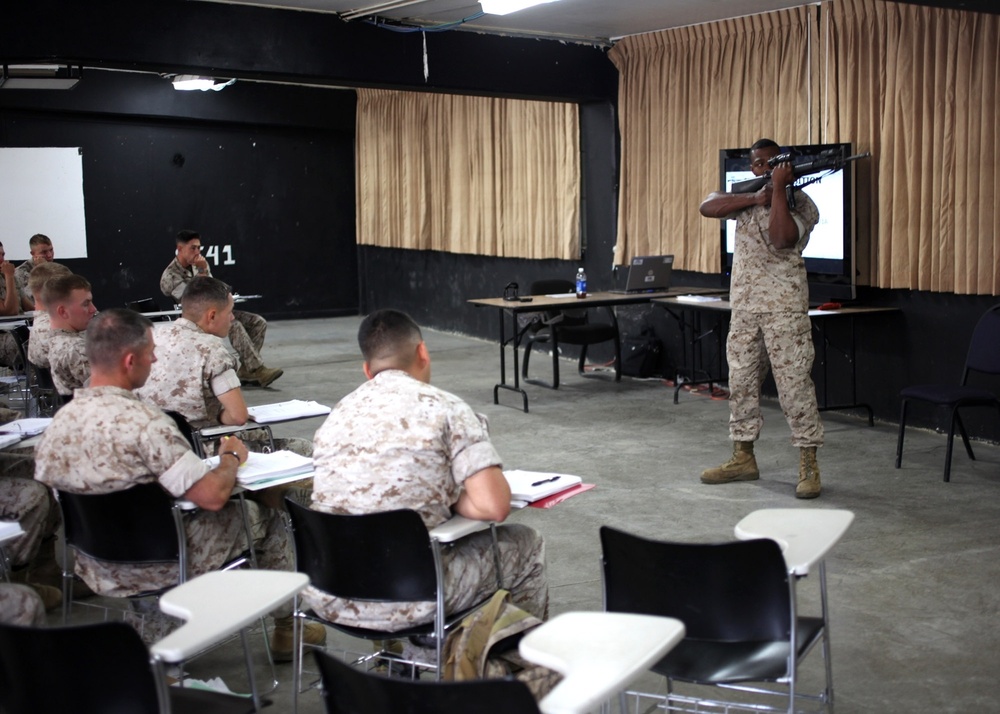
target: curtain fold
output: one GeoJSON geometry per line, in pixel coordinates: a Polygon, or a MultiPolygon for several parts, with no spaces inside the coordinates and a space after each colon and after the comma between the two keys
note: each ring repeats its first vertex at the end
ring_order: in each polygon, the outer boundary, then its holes
{"type": "Polygon", "coordinates": [[[580,160],[578,108],[573,104],[363,89],[358,90],[358,122],[356,151],[358,244],[387,247],[422,249],[505,257],[577,259],[580,255],[580,160]]]}
{"type": "Polygon", "coordinates": [[[744,147],[765,136],[784,144],[813,142],[818,126],[819,94],[813,91],[813,79],[818,71],[818,54],[813,50],[819,32],[815,7],[805,7],[623,38],[608,54],[620,72],[619,105],[622,155],[617,243],[614,258],[616,264],[625,264],[634,255],[675,254],[675,268],[704,272],[720,271],[720,222],[702,218],[697,210],[702,198],[719,187],[719,149],[744,147]]]}
{"type": "Polygon", "coordinates": [[[855,163],[858,283],[880,287],[1000,295],[1000,150],[998,112],[1000,108],[1000,16],[876,0],[834,0],[811,6],[625,38],[609,52],[620,74],[619,105],[622,150],[616,264],[636,255],[674,253],[677,268],[712,273],[720,269],[718,222],[702,219],[696,209],[702,197],[718,187],[718,149],[745,146],[765,135],[783,144],[851,141],[857,151],[871,150],[873,159],[855,163]]]}
{"type": "Polygon", "coordinates": [[[880,287],[974,294],[1000,294],[1000,219],[996,207],[1000,201],[998,127],[1000,55],[1000,16],[871,0],[839,0],[833,4],[828,27],[832,65],[839,69],[827,77],[832,98],[829,127],[834,140],[854,140],[875,154],[869,186],[858,185],[859,218],[867,210],[874,239],[865,257],[871,262],[873,283],[880,287]]]}

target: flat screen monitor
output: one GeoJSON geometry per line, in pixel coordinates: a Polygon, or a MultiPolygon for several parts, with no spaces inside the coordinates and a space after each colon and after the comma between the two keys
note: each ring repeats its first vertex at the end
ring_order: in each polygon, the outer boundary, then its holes
{"type": "MultiPolygon", "coordinates": [[[[822,179],[803,188],[819,209],[819,221],[813,230],[803,255],[807,272],[811,305],[831,301],[853,300],[855,296],[855,247],[853,218],[854,182],[852,163],[848,162],[842,169],[798,178],[797,184],[822,175],[822,179]]],[[[720,178],[722,191],[729,191],[733,183],[755,178],[750,168],[749,148],[736,149],[724,149],[720,151],[720,178]]],[[[822,152],[837,151],[846,157],[851,155],[851,145],[846,143],[786,146],[781,148],[781,153],[792,153],[792,164],[800,164],[815,160],[822,152]]],[[[723,283],[728,286],[733,263],[736,220],[721,221],[721,252],[723,283]]]]}

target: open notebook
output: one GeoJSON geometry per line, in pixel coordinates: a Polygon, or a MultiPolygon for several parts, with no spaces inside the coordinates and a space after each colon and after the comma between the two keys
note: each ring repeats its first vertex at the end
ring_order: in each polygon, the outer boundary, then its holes
{"type": "Polygon", "coordinates": [[[504,471],[504,475],[510,485],[512,501],[522,501],[530,503],[578,485],[582,482],[581,477],[573,475],[519,470],[504,471]]]}
{"type": "MultiPolygon", "coordinates": [[[[263,453],[249,452],[247,461],[238,468],[237,475],[238,483],[245,488],[252,490],[304,478],[313,472],[313,459],[285,450],[280,450],[272,453],[263,453]]],[[[212,469],[219,465],[219,455],[204,460],[212,469]]]]}

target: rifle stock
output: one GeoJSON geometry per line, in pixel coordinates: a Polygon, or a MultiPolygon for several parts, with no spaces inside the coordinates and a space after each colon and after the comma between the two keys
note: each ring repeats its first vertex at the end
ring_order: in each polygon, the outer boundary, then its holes
{"type": "MultiPolygon", "coordinates": [[[[829,170],[838,170],[843,168],[847,163],[871,156],[870,151],[847,157],[837,156],[821,157],[812,161],[792,165],[793,175],[796,179],[800,177],[829,170]]],[[[762,176],[732,184],[730,193],[744,193],[757,192],[771,181],[772,172],[769,171],[762,176]]]]}

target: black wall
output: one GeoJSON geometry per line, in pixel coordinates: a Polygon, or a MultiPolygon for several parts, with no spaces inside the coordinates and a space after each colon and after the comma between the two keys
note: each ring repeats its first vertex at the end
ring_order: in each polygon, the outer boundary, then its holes
{"type": "MultiPolygon", "coordinates": [[[[165,308],[173,303],[158,291],[159,276],[173,256],[176,231],[187,227],[200,231],[207,252],[214,251],[213,273],[244,294],[263,294],[264,298],[246,306],[265,314],[285,316],[355,314],[358,291],[354,226],[354,92],[241,83],[227,89],[228,94],[176,93],[166,81],[151,75],[91,72],[83,83],[69,92],[4,92],[0,98],[0,143],[5,146],[82,146],[88,258],[66,261],[69,267],[91,279],[97,306],[105,308],[152,295],[165,308]]],[[[20,241],[24,252],[28,236],[4,236],[8,246],[20,241]]],[[[59,236],[51,236],[59,260],[59,236]]]]}

